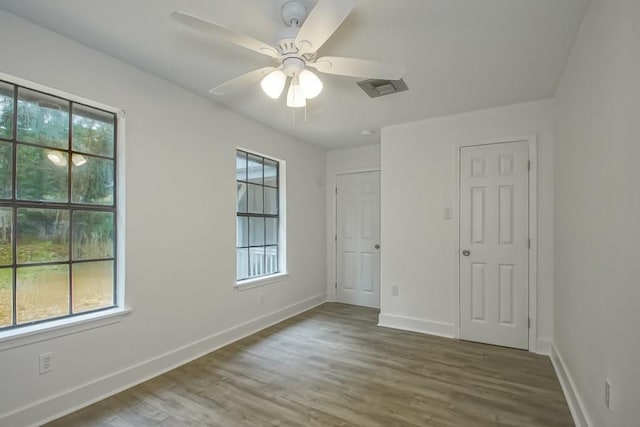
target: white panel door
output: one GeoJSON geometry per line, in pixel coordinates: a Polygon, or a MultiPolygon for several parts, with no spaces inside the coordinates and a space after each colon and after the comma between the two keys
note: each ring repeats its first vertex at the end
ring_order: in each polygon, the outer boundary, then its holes
{"type": "Polygon", "coordinates": [[[336,301],[351,304],[379,308],[380,304],[380,171],[372,172],[338,175],[336,180],[337,202],[337,235],[336,242],[337,266],[336,301]]]}
{"type": "Polygon", "coordinates": [[[529,175],[528,141],[514,142],[461,148],[460,170],[460,302],[461,338],[486,343],[524,349],[528,349],[528,251],[529,245],[528,226],[528,183],[529,175]]]}

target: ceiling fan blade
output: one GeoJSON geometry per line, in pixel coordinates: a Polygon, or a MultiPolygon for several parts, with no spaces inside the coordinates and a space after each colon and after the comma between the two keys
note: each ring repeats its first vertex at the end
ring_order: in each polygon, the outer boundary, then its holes
{"type": "Polygon", "coordinates": [[[174,11],[170,16],[172,20],[185,26],[210,35],[216,38],[227,41],[240,46],[274,58],[279,58],[279,55],[275,48],[263,42],[243,34],[234,30],[229,29],[214,23],[181,11],[174,11]]]}
{"type": "Polygon", "coordinates": [[[313,52],[316,52],[337,29],[351,12],[355,8],[356,0],[319,0],[315,6],[311,11],[301,27],[296,37],[295,43],[301,54],[313,52]]]}
{"type": "Polygon", "coordinates": [[[405,72],[405,67],[399,65],[367,60],[353,58],[339,57],[321,57],[315,62],[311,63],[307,63],[307,65],[314,68],[323,73],[363,78],[391,80],[398,80],[402,78],[405,72]]]}
{"type": "Polygon", "coordinates": [[[260,80],[271,72],[277,69],[276,67],[265,67],[247,73],[221,84],[210,90],[209,92],[214,95],[225,95],[233,91],[243,88],[260,80]]]}

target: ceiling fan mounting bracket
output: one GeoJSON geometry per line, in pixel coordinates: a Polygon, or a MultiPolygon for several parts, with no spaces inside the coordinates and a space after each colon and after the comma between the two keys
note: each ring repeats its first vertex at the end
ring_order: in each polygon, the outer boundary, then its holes
{"type": "Polygon", "coordinates": [[[300,27],[306,18],[307,16],[307,11],[305,6],[301,2],[293,0],[288,2],[284,3],[281,9],[281,13],[283,21],[287,26],[291,26],[300,27]]]}

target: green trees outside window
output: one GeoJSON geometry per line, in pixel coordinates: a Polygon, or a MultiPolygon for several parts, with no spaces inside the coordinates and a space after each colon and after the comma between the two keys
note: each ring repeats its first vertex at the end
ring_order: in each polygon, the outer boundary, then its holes
{"type": "Polygon", "coordinates": [[[116,302],[115,286],[116,208],[116,119],[115,114],[0,80],[0,329],[8,328],[113,307],[116,302]]]}

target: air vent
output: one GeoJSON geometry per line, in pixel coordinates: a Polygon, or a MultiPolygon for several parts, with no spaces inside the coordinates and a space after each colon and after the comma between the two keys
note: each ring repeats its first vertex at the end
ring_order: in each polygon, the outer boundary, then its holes
{"type": "Polygon", "coordinates": [[[358,82],[358,84],[371,98],[375,98],[389,95],[391,94],[408,90],[407,86],[403,79],[397,80],[388,80],[371,79],[362,81],[358,82]]]}

